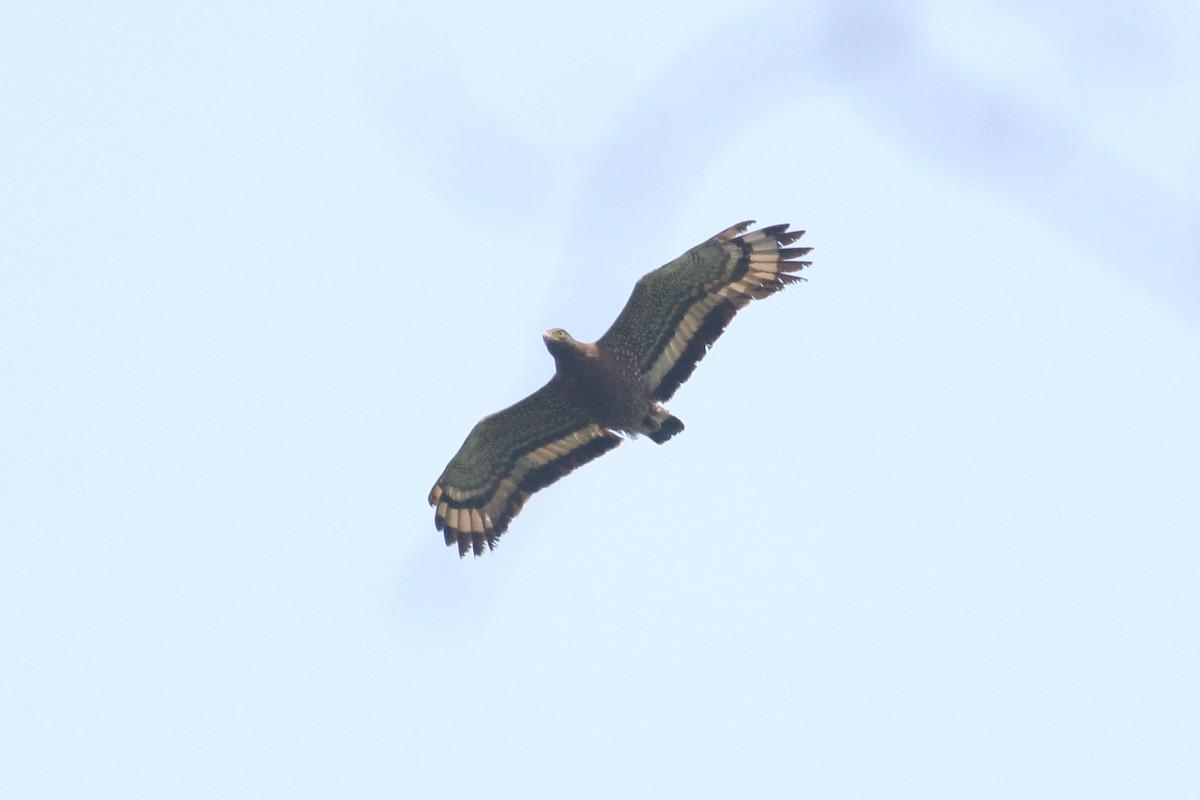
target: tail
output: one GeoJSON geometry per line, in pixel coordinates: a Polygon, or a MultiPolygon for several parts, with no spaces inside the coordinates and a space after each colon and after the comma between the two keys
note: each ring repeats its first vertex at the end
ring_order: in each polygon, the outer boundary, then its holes
{"type": "Polygon", "coordinates": [[[651,414],[646,417],[647,435],[651,440],[661,445],[680,432],[684,430],[684,424],[660,405],[656,405],[651,414]]]}

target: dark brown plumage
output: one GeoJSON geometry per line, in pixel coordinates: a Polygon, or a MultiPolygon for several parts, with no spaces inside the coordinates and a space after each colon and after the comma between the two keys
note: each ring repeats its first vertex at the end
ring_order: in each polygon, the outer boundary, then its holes
{"type": "Polygon", "coordinates": [[[461,557],[471,550],[477,556],[492,547],[531,494],[619,445],[622,434],[643,434],[660,445],[684,429],[683,423],[661,406],[689,376],[738,310],[754,299],[765,297],[802,278],[793,274],[811,263],[797,260],[811,248],[786,248],[805,232],[787,230],[788,225],[776,225],[741,235],[753,222],[744,222],[720,233],[640,279],[626,305],[607,332],[593,344],[579,343],[562,329],[551,329],[542,337],[556,364],[556,373],[544,387],[510,407],[484,418],[476,425],[432,489],[428,500],[435,509],[435,523],[449,547],[456,545],[461,557]]]}

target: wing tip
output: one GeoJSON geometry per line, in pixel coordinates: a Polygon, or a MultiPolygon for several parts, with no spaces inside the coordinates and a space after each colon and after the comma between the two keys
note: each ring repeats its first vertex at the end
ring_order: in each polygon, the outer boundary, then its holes
{"type": "Polygon", "coordinates": [[[495,550],[498,539],[504,530],[487,529],[482,531],[470,530],[465,530],[460,527],[444,525],[439,517],[435,517],[435,523],[438,529],[443,531],[446,547],[457,547],[460,559],[466,556],[469,551],[476,559],[485,553],[485,545],[487,550],[495,550]]]}

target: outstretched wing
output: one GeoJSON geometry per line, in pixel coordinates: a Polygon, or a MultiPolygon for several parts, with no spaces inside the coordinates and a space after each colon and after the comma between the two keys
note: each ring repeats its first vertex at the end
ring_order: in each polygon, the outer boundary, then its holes
{"type": "Polygon", "coordinates": [[[431,491],[428,502],[435,507],[435,524],[444,534],[447,546],[457,544],[461,558],[471,548],[476,556],[483,554],[485,542],[491,549],[531,494],[617,446],[622,439],[612,431],[590,421],[556,376],[536,392],[508,408],[484,418],[472,430],[431,491]]]}
{"type": "Polygon", "coordinates": [[[765,297],[802,278],[791,274],[811,262],[794,260],[808,253],[812,248],[786,248],[803,235],[804,231],[787,231],[788,224],[771,226],[739,236],[754,222],[748,220],[723,231],[664,266],[645,275],[638,282],[624,309],[598,343],[601,348],[619,354],[635,363],[656,400],[665,401],[685,382],[714,341],[719,337],[738,310],[754,299],[765,297]]]}

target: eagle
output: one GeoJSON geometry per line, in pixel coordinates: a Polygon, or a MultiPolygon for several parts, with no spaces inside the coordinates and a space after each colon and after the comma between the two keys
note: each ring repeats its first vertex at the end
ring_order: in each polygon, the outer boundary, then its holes
{"type": "Polygon", "coordinates": [[[555,362],[555,374],[543,387],[510,407],[490,415],[476,424],[434,485],[428,499],[447,546],[456,546],[461,558],[470,550],[477,557],[495,545],[533,493],[618,446],[624,436],[644,435],[661,445],[683,430],[685,425],[660,404],[670,399],[740,309],[754,299],[766,297],[803,278],[792,274],[811,264],[801,260],[812,248],[787,248],[805,233],[782,223],[746,233],[753,220],[730,227],[641,278],[612,326],[594,343],[581,343],[560,327],[543,333],[543,340],[555,362]]]}

